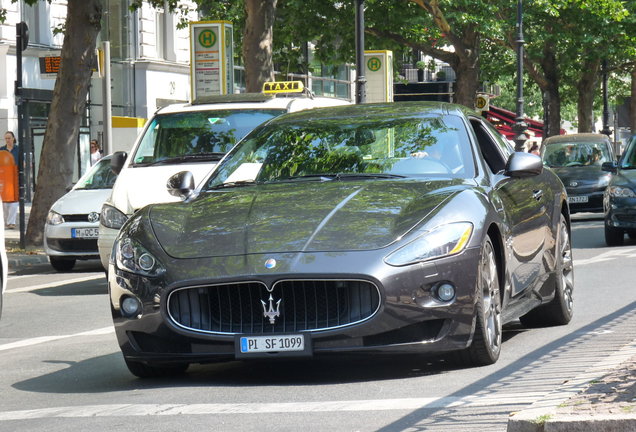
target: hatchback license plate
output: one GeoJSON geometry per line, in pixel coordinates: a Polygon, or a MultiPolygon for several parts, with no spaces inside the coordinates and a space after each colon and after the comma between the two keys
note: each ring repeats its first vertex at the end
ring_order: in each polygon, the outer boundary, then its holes
{"type": "Polygon", "coordinates": [[[579,195],[580,196],[568,196],[568,202],[571,203],[587,203],[588,201],[588,196],[582,195],[583,196],[579,195]]]}
{"type": "Polygon", "coordinates": [[[237,354],[241,355],[278,353],[306,353],[309,347],[304,334],[292,334],[288,335],[254,336],[243,336],[239,337],[237,354]]]}
{"type": "Polygon", "coordinates": [[[97,238],[98,236],[98,228],[72,228],[71,230],[71,234],[72,238],[97,238]]]}

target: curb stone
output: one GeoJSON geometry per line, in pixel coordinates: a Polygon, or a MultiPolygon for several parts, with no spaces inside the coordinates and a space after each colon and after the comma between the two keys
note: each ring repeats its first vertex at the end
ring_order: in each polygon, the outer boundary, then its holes
{"type": "Polygon", "coordinates": [[[634,367],[634,361],[629,362],[636,354],[636,340],[610,356],[581,375],[563,385],[560,389],[550,393],[524,410],[510,414],[506,432],[636,432],[636,413],[619,412],[611,413],[604,412],[595,414],[587,412],[576,414],[559,412],[559,408],[567,406],[566,401],[575,396],[584,398],[591,383],[605,377],[618,370],[625,368],[628,374],[633,374],[630,368],[634,367]]]}

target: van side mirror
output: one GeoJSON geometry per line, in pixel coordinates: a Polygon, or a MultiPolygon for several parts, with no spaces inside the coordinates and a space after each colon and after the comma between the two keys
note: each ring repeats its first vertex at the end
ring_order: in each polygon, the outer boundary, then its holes
{"type": "Polygon", "coordinates": [[[603,164],[602,162],[601,168],[603,171],[610,172],[614,174],[618,173],[617,172],[617,169],[618,167],[616,162],[604,162],[603,164]]]}
{"type": "Polygon", "coordinates": [[[122,151],[118,151],[113,154],[110,161],[110,167],[113,172],[118,175],[123,167],[127,158],[127,152],[122,151]]]}
{"type": "Polygon", "coordinates": [[[192,173],[188,171],[182,171],[171,176],[168,180],[166,186],[168,191],[170,195],[178,197],[184,200],[188,199],[192,195],[195,188],[194,177],[192,173]]]}

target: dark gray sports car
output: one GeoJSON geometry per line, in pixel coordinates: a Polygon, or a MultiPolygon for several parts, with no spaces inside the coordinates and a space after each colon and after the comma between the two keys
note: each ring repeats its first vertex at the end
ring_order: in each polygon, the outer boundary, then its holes
{"type": "Polygon", "coordinates": [[[131,373],[143,377],[182,372],[189,364],[222,360],[319,355],[325,353],[415,353],[457,351],[470,365],[492,364],[500,357],[503,324],[518,319],[526,326],[568,324],[573,312],[573,275],[567,195],[560,180],[534,154],[516,153],[480,115],[448,103],[402,103],[336,107],[283,115],[254,130],[229,153],[207,180],[195,188],[190,172],[182,172],[169,179],[168,188],[184,202],[146,206],[135,214],[122,228],[114,245],[108,276],[112,310],[118,340],[131,373]]]}

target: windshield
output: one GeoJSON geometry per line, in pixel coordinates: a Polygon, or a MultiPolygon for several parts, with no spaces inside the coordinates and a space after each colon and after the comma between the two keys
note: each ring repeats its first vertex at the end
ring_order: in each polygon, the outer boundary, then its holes
{"type": "Polygon", "coordinates": [[[475,169],[466,128],[461,118],[456,116],[421,118],[399,118],[386,115],[377,117],[325,118],[295,122],[291,121],[271,123],[249,136],[231,152],[229,157],[219,166],[206,185],[208,189],[245,184],[250,182],[265,183],[287,181],[317,181],[371,178],[404,177],[433,177],[458,178],[474,176],[475,169]]]}
{"type": "Polygon", "coordinates": [[[112,188],[117,176],[111,169],[110,164],[110,158],[106,159],[102,158],[82,176],[76,184],[74,189],[108,189],[112,188]]]}
{"type": "Polygon", "coordinates": [[[543,156],[543,164],[552,167],[562,167],[600,165],[605,162],[611,162],[612,158],[608,146],[603,142],[565,142],[546,145],[543,156]]]}
{"type": "Polygon", "coordinates": [[[176,159],[209,161],[214,160],[218,161],[226,153],[242,138],[258,125],[286,111],[278,109],[251,109],[249,110],[214,110],[165,114],[156,116],[146,130],[141,142],[132,160],[134,166],[150,165],[164,161],[177,161],[176,159]]]}
{"type": "Polygon", "coordinates": [[[633,136],[620,162],[620,169],[636,169],[636,136],[633,136]]]}

